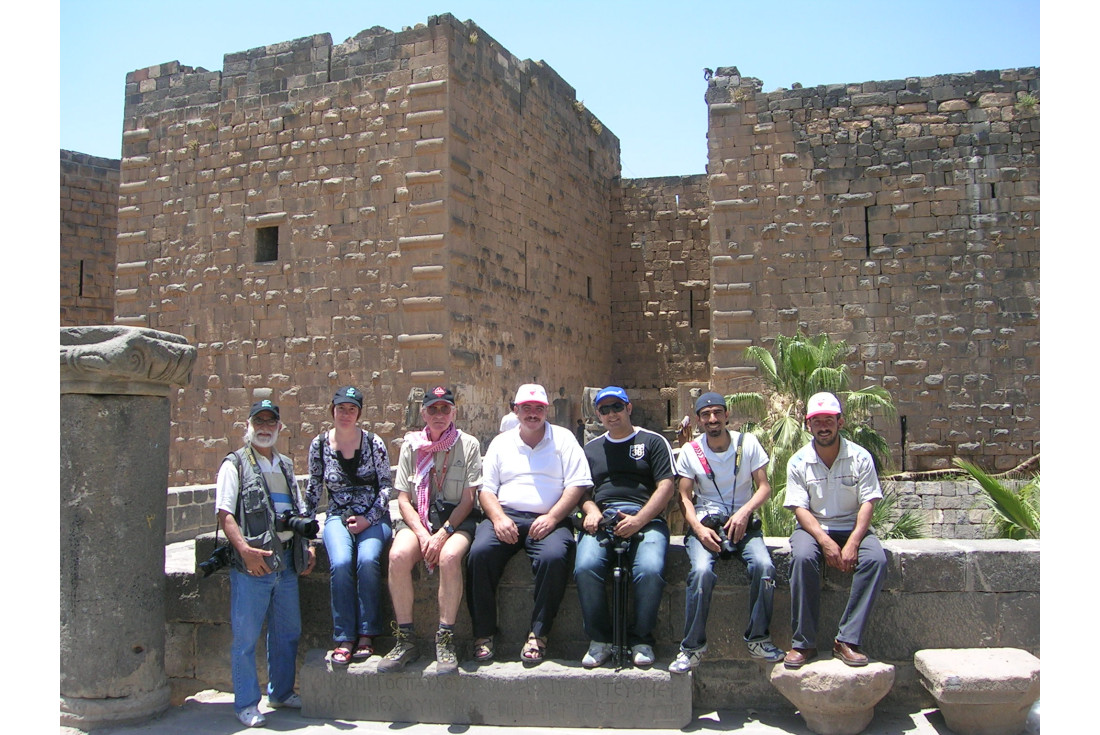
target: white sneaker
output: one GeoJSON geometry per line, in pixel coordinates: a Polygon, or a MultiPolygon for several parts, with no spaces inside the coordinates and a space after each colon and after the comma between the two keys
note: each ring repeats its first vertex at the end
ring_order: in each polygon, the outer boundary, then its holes
{"type": "Polygon", "coordinates": [[[581,662],[583,667],[587,669],[591,669],[596,668],[604,664],[611,656],[613,651],[611,644],[602,642],[592,641],[588,650],[581,662]]]}
{"type": "Polygon", "coordinates": [[[276,701],[268,697],[267,702],[268,706],[274,709],[286,708],[295,709],[302,709],[302,702],[299,695],[296,693],[291,693],[287,698],[281,701],[276,701]]]}
{"type": "Polygon", "coordinates": [[[637,644],[632,647],[633,661],[634,665],[640,667],[652,666],[655,661],[655,655],[652,647],[647,644],[637,644]]]}
{"type": "Polygon", "coordinates": [[[759,640],[746,642],[751,656],[771,663],[775,663],[783,660],[786,654],[774,645],[770,638],[759,640]]]}
{"type": "Polygon", "coordinates": [[[705,649],[694,651],[687,651],[681,650],[678,654],[676,658],[669,667],[669,672],[681,674],[687,673],[697,667],[700,662],[705,649]]]}
{"type": "Polygon", "coordinates": [[[263,727],[266,723],[266,718],[260,712],[256,706],[250,706],[236,713],[237,719],[245,726],[250,728],[257,727],[263,727]]]}

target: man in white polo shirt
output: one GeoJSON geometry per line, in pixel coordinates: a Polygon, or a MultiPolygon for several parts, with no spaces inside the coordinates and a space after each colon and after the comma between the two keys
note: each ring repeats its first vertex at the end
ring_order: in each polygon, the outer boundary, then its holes
{"type": "Polygon", "coordinates": [[[549,633],[571,572],[570,556],[575,543],[570,517],[586,490],[592,484],[588,462],[572,431],[546,422],[548,398],[542,385],[528,384],[519,388],[514,403],[520,425],[493,438],[483,459],[483,480],[478,497],[486,517],[479,525],[468,557],[467,598],[474,638],[474,660],[485,662],[494,658],[494,637],[497,632],[497,585],[510,558],[523,546],[531,560],[534,574],[534,603],[529,634],[520,654],[525,664],[543,661],[549,633]]]}

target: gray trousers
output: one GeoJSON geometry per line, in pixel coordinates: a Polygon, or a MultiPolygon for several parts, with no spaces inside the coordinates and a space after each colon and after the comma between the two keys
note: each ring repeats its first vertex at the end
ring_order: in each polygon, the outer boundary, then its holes
{"type": "MultiPolygon", "coordinates": [[[[791,553],[791,567],[790,571],[792,648],[815,649],[820,610],[821,569],[823,558],[820,546],[811,534],[797,527],[790,539],[791,553]]],[[[861,645],[862,637],[876,598],[886,578],[887,566],[885,554],[879,541],[872,533],[868,533],[861,541],[848,602],[840,621],[836,639],[854,645],[861,645]]],[[[828,535],[842,547],[851,533],[835,531],[828,535]]]]}

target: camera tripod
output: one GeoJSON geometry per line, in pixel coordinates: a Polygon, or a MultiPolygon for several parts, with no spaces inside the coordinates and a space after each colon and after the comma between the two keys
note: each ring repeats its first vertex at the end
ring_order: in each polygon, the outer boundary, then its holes
{"type": "Polygon", "coordinates": [[[624,656],[627,650],[626,640],[627,624],[627,610],[629,577],[624,558],[629,549],[631,540],[614,536],[612,529],[605,529],[608,538],[601,540],[601,545],[611,548],[615,556],[614,566],[612,572],[612,659],[617,671],[623,668],[624,656]]]}

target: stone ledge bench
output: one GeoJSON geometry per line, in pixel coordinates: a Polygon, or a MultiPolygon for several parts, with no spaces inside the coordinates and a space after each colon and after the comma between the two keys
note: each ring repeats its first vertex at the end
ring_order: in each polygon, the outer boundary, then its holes
{"type": "Polygon", "coordinates": [[[677,730],[687,725],[692,719],[692,678],[655,669],[583,669],[579,663],[548,660],[530,668],[519,662],[494,662],[483,666],[466,660],[455,674],[437,675],[435,660],[422,658],[398,673],[377,673],[379,656],[348,666],[332,665],[323,649],[310,649],[298,676],[304,718],[496,726],[654,728],[677,730]]]}
{"type": "Polygon", "coordinates": [[[895,669],[892,665],[876,662],[860,667],[851,667],[836,658],[810,662],[799,669],[787,669],[780,663],[773,665],[769,678],[773,686],[798,709],[808,728],[819,735],[855,735],[863,731],[873,719],[875,705],[889,693],[895,678],[895,669]]]}
{"type": "Polygon", "coordinates": [[[1029,710],[1038,697],[1040,688],[1040,660],[1028,652],[1013,648],[973,648],[969,649],[929,649],[917,651],[914,658],[921,682],[936,701],[948,727],[958,735],[1016,735],[1024,730],[1029,710]]]}

